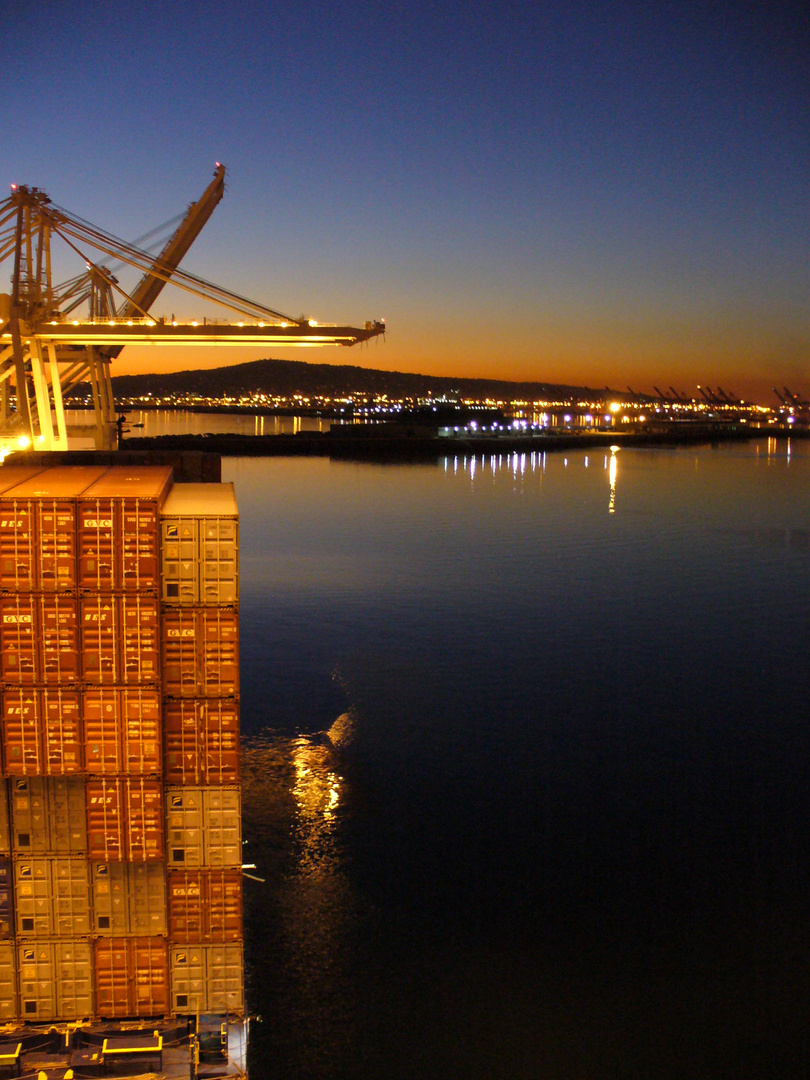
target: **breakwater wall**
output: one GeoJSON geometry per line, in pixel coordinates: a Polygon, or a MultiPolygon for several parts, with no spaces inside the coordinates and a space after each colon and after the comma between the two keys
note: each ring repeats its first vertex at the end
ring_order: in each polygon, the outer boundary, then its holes
{"type": "Polygon", "coordinates": [[[615,431],[575,432],[465,437],[460,435],[441,437],[405,430],[400,434],[384,433],[374,435],[365,430],[360,434],[353,434],[351,427],[327,433],[302,432],[291,435],[246,435],[236,434],[168,435],[149,438],[126,438],[123,449],[131,451],[170,452],[204,451],[230,457],[253,456],[327,456],[334,459],[385,461],[417,461],[440,460],[448,456],[551,452],[579,449],[608,449],[615,444],[622,447],[665,446],[715,443],[771,437],[807,437],[808,433],[730,425],[701,425],[669,430],[623,432],[615,431]]]}

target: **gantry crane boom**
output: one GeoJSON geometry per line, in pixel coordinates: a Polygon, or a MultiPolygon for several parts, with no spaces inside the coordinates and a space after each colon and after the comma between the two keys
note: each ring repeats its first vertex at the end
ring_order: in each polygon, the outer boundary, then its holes
{"type": "Polygon", "coordinates": [[[120,312],[121,317],[129,319],[147,315],[153,303],[211,216],[224,194],[225,166],[218,162],[212,180],[199,200],[189,206],[187,214],[155,260],[153,266],[143,277],[120,312]]]}
{"type": "Polygon", "coordinates": [[[40,189],[12,186],[11,197],[0,201],[0,262],[13,255],[12,294],[0,294],[0,451],[12,436],[24,438],[40,449],[66,449],[69,441],[62,394],[79,383],[90,382],[95,410],[93,438],[97,448],[113,448],[117,432],[109,364],[128,343],[163,345],[352,345],[386,333],[381,320],[366,321],[362,327],[326,325],[304,317],[294,318],[179,269],[179,264],[224,195],[225,166],[217,162],[214,175],[200,199],[191,204],[157,258],[134,243],[128,243],[57,206],[40,189]],[[205,319],[182,323],[150,316],[150,309],[167,283],[252,320],[235,323],[205,319]],[[82,271],[58,287],[52,282],[51,238],[57,238],[82,260],[82,271]],[[141,277],[133,291],[128,294],[108,267],[100,262],[107,257],[140,271],[141,277]]]}

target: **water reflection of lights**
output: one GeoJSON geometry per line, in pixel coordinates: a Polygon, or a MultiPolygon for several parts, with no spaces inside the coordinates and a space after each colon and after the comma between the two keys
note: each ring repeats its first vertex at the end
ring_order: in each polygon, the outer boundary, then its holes
{"type": "Polygon", "coordinates": [[[617,481],[617,454],[619,447],[614,445],[610,447],[611,455],[609,461],[609,480],[610,490],[608,508],[610,514],[615,513],[616,479],[617,481]]]}

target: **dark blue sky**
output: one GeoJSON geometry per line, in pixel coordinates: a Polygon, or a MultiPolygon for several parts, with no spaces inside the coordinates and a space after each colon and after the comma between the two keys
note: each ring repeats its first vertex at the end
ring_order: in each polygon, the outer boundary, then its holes
{"type": "MultiPolygon", "coordinates": [[[[228,165],[227,194],[183,265],[191,271],[285,311],[334,322],[385,316],[390,328],[385,344],[349,351],[286,353],[292,357],[418,371],[619,385],[710,383],[767,399],[774,381],[810,392],[808,189],[810,134],[810,22],[798,4],[710,3],[507,3],[479,5],[369,2],[80,4],[2,4],[4,44],[3,181],[42,186],[55,202],[129,240],[174,216],[203,191],[217,159],[228,165]]],[[[156,313],[205,314],[193,300],[175,295],[158,301],[156,313]]],[[[267,355],[267,349],[202,352],[206,365],[267,355]]],[[[125,351],[117,370],[142,370],[156,355],[125,351]]],[[[166,367],[197,366],[190,353],[160,351],[157,360],[166,367]]]]}

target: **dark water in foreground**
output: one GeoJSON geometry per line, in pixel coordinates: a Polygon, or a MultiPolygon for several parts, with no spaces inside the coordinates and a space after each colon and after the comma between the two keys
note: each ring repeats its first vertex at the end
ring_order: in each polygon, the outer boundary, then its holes
{"type": "Polygon", "coordinates": [[[810,997],[808,909],[810,515],[810,443],[760,442],[744,446],[519,458],[384,468],[300,458],[224,461],[241,506],[245,854],[265,883],[246,881],[248,1002],[264,1019],[251,1027],[252,1078],[631,1078],[798,1077],[807,1074],[810,997]]]}

